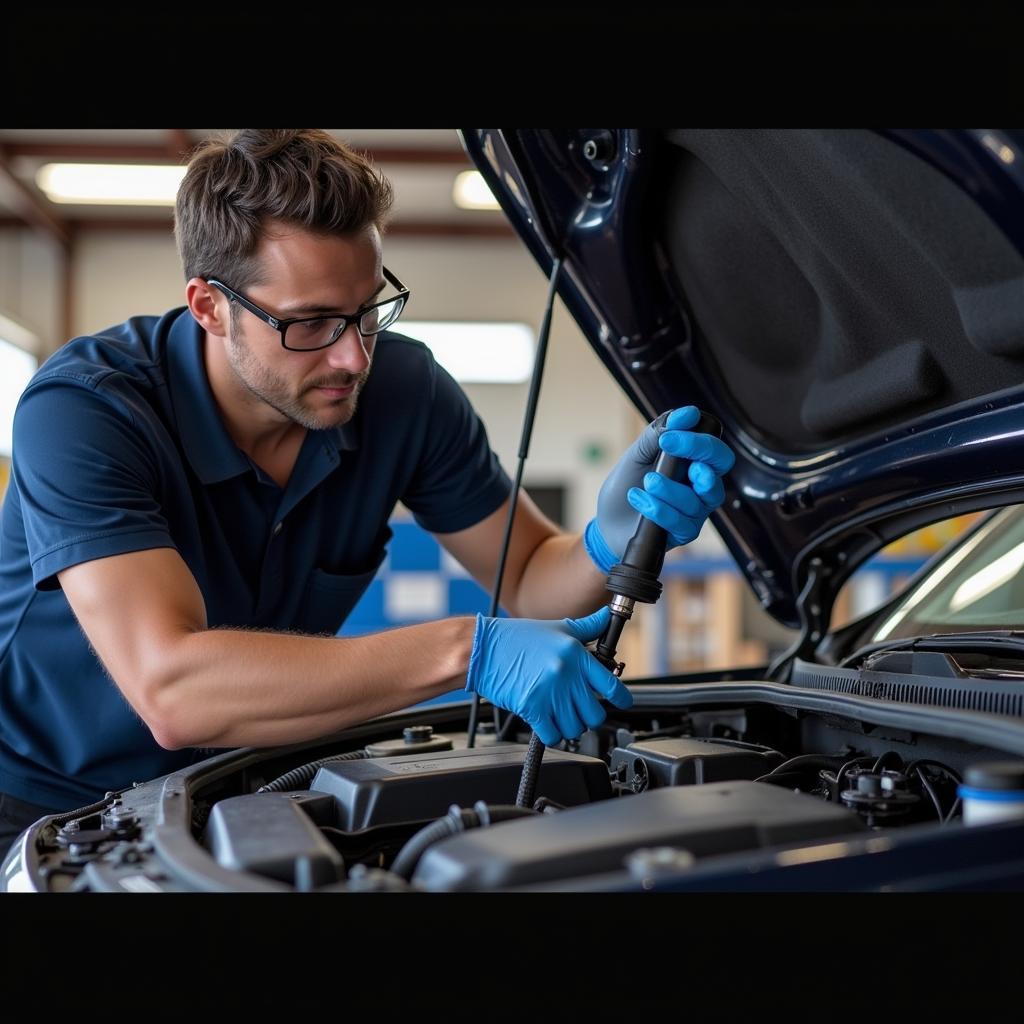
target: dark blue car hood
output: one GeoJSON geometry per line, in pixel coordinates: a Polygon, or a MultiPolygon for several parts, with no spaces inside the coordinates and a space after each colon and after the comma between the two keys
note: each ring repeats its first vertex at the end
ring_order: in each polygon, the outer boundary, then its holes
{"type": "Polygon", "coordinates": [[[1021,500],[1024,493],[1024,150],[1015,130],[842,130],[462,129],[464,146],[544,272],[563,258],[559,295],[610,372],[645,416],[693,403],[719,416],[738,458],[714,523],[766,609],[787,626],[808,625],[800,605],[819,595],[827,606],[851,571],[890,540],[928,522],[1021,500]]]}

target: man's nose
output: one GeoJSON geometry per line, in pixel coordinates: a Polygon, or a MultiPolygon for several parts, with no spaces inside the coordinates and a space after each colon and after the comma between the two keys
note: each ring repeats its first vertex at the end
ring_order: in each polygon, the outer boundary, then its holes
{"type": "Polygon", "coordinates": [[[343,370],[352,374],[359,374],[369,366],[369,356],[364,339],[360,334],[355,324],[348,325],[336,342],[325,350],[327,362],[333,370],[343,370]]]}

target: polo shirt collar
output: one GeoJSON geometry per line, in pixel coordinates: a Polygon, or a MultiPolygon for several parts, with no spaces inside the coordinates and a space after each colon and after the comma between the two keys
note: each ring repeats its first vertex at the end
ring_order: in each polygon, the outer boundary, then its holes
{"type": "MultiPolygon", "coordinates": [[[[205,484],[220,482],[250,470],[250,461],[238,447],[224,425],[207,377],[203,353],[203,331],[186,307],[182,308],[169,330],[167,359],[169,382],[179,433],[186,456],[201,481],[205,484]]],[[[338,452],[359,448],[358,414],[349,422],[316,434],[338,452]]]]}

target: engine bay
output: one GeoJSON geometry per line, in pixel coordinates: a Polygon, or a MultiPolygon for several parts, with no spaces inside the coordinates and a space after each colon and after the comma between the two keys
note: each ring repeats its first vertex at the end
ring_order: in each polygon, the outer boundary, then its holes
{"type": "MultiPolygon", "coordinates": [[[[979,736],[930,733],[839,713],[822,695],[756,680],[688,686],[686,706],[644,710],[657,689],[637,687],[637,707],[609,718],[601,727],[544,752],[531,805],[515,806],[529,735],[524,724],[504,739],[485,721],[469,749],[464,706],[450,705],[391,717],[350,730],[348,741],[285,749],[228,751],[188,770],[108,796],[104,804],[50,819],[23,852],[27,867],[48,891],[154,891],[238,889],[301,891],[420,891],[637,890],[771,885],[780,871],[793,886],[794,871],[829,862],[828,881],[808,881],[809,888],[841,886],[842,865],[966,834],[958,787],[971,764],[1019,755],[1019,747],[975,743],[994,722],[979,714],[979,736]],[[729,686],[749,696],[763,689],[762,701],[727,702],[713,697],[729,686]],[[801,691],[818,710],[800,710],[791,699],[801,691]]],[[[943,709],[916,708],[916,716],[942,715],[943,709]]]]}

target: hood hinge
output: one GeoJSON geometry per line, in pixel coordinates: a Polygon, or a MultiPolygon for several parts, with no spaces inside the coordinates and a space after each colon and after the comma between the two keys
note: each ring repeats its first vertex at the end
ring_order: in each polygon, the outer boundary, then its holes
{"type": "Polygon", "coordinates": [[[825,635],[831,614],[834,597],[830,584],[834,569],[820,557],[816,556],[809,561],[807,579],[797,599],[796,605],[801,624],[800,636],[792,647],[783,653],[769,666],[768,675],[773,681],[788,682],[793,661],[798,658],[804,659],[811,658],[817,645],[825,635]]]}

